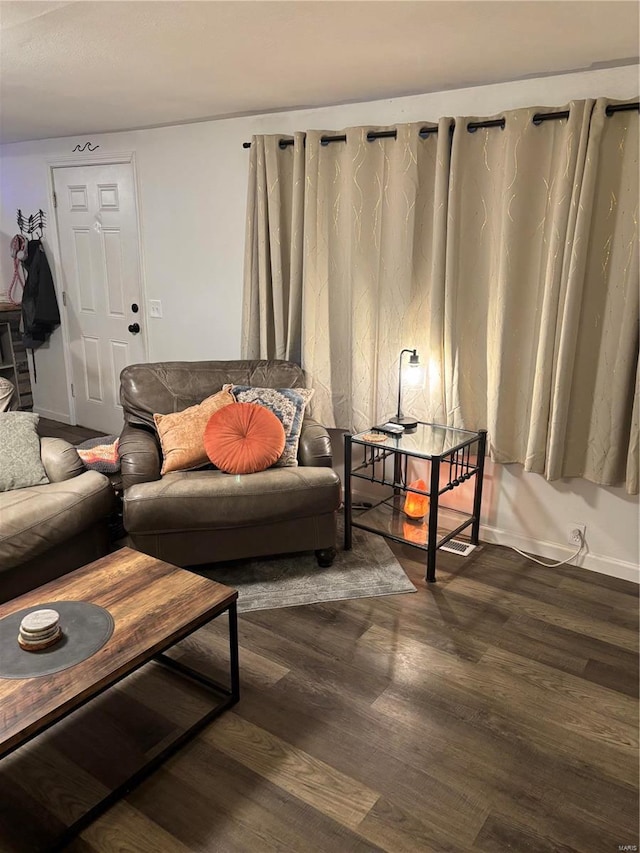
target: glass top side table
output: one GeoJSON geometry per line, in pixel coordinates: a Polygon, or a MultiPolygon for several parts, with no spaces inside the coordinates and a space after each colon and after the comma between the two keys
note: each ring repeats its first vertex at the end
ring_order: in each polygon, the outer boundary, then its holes
{"type": "Polygon", "coordinates": [[[436,550],[469,527],[471,544],[478,544],[487,430],[472,431],[419,422],[416,429],[396,435],[385,434],[374,429],[345,437],[345,537],[344,546],[347,551],[352,547],[352,528],[357,527],[424,550],[427,556],[426,581],[435,582],[436,550]],[[366,509],[354,512],[352,493],[354,479],[377,484],[388,488],[389,494],[366,509]],[[440,505],[440,497],[475,477],[473,504],[470,513],[440,505]],[[406,514],[404,507],[407,495],[412,494],[428,498],[429,507],[422,521],[406,514]],[[409,469],[412,460],[426,460],[430,470],[425,480],[427,487],[423,490],[412,485],[409,469]]]}

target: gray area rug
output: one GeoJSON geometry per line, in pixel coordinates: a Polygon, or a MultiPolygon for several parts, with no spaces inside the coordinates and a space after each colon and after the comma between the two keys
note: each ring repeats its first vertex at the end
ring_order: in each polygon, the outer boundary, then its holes
{"type": "Polygon", "coordinates": [[[339,532],[339,550],[332,566],[324,569],[319,567],[313,552],[273,558],[263,558],[193,567],[192,571],[238,590],[238,611],[243,612],[288,607],[322,602],[417,592],[383,538],[354,528],[352,551],[342,551],[342,538],[339,532]]]}

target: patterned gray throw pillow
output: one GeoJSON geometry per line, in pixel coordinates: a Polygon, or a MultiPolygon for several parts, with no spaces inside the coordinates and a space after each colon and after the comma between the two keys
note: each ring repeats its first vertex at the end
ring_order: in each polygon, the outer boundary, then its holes
{"type": "Polygon", "coordinates": [[[45,484],[49,482],[40,456],[40,439],[37,433],[39,415],[28,412],[0,412],[0,491],[6,491],[45,484]]]}
{"type": "Polygon", "coordinates": [[[256,403],[266,407],[278,417],[284,426],[285,434],[285,447],[283,453],[273,467],[290,467],[298,465],[297,454],[305,407],[313,395],[314,389],[297,388],[293,389],[287,388],[276,389],[235,385],[224,385],[224,389],[230,390],[237,402],[256,403]]]}

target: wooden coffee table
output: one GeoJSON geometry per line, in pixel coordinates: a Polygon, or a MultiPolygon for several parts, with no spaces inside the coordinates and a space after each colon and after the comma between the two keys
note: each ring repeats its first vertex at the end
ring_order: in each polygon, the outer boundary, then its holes
{"type": "Polygon", "coordinates": [[[151,660],[155,660],[189,677],[217,694],[220,699],[216,706],[68,828],[51,849],[61,849],[95,818],[157,768],[162,762],[224,710],[239,700],[239,684],[236,591],[217,583],[128,548],[127,547],[0,606],[0,619],[27,607],[36,607],[44,602],[67,601],[87,601],[105,608],[114,620],[113,634],[101,649],[86,660],[54,674],[22,679],[0,678],[0,758],[4,757],[114,684],[151,660]],[[221,685],[162,653],[225,611],[229,613],[230,685],[221,685]]]}

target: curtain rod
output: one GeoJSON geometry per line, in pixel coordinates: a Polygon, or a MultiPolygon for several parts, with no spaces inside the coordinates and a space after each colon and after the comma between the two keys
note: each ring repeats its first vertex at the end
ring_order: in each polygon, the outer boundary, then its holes
{"type": "MultiPolygon", "coordinates": [[[[499,127],[503,130],[507,121],[503,118],[476,122],[468,122],[466,131],[473,133],[477,130],[482,128],[499,127]]],[[[531,120],[533,124],[538,125],[545,121],[552,120],[567,119],[569,115],[569,110],[543,113],[536,113],[531,120]]],[[[632,102],[627,104],[608,105],[605,110],[606,117],[610,117],[615,113],[625,111],[640,110],[640,102],[632,102]]],[[[382,138],[397,138],[397,129],[382,131],[368,131],[367,136],[367,142],[382,138]]],[[[338,134],[321,136],[321,144],[325,146],[333,142],[346,142],[346,134],[338,134]]],[[[423,126],[417,134],[423,139],[438,132],[438,126],[423,126]]],[[[279,148],[284,148],[294,145],[294,140],[290,138],[279,139],[279,148]]],[[[251,147],[251,142],[244,142],[242,147],[246,149],[251,147]]],[[[453,132],[455,123],[452,121],[448,131],[453,132]]]]}
{"type": "Polygon", "coordinates": [[[626,104],[608,105],[605,110],[606,115],[609,117],[615,113],[625,111],[640,110],[640,102],[631,102],[626,104]]]}

